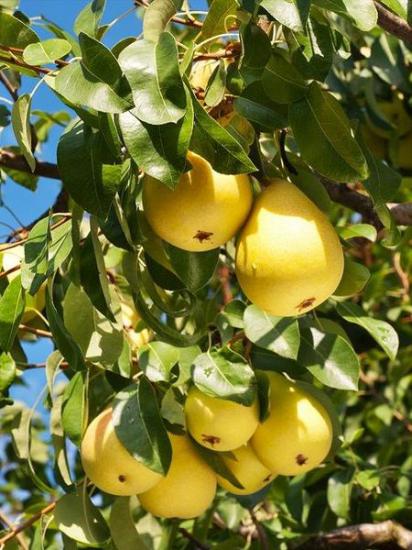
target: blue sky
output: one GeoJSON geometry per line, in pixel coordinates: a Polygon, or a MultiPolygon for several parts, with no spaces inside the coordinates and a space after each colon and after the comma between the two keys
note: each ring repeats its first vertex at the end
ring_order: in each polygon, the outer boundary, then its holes
{"type": "MultiPolygon", "coordinates": [[[[26,224],[35,219],[52,204],[60,189],[60,182],[48,179],[40,178],[35,194],[29,191],[11,181],[7,181],[1,187],[1,195],[4,202],[13,212],[22,224],[26,224]]],[[[43,15],[71,32],[76,15],[88,2],[84,0],[21,0],[20,10],[28,16],[32,17],[43,15]]],[[[45,383],[44,371],[41,369],[24,372],[25,387],[21,386],[13,388],[11,396],[16,399],[24,401],[29,406],[33,404],[39,392],[45,383]]],[[[141,29],[141,22],[135,14],[131,14],[111,28],[105,38],[105,43],[109,46],[114,45],[117,41],[126,36],[138,35],[141,29]]],[[[34,95],[33,102],[33,108],[52,112],[56,110],[69,110],[58,101],[45,85],[41,85],[34,95]]],[[[44,362],[52,349],[51,342],[43,339],[34,344],[28,344],[24,346],[30,362],[44,362]]],[[[108,0],[103,22],[108,23],[129,9],[132,4],[132,0],[108,0]]],[[[51,134],[49,142],[43,145],[41,150],[37,155],[39,159],[55,162],[56,158],[56,145],[62,129],[57,126],[51,134]]],[[[1,224],[5,223],[15,228],[20,225],[6,208],[0,207],[0,234],[4,236],[10,231],[1,224]]],[[[8,128],[0,136],[0,147],[14,143],[14,137],[8,128]]],[[[22,92],[30,92],[38,81],[34,79],[23,76],[22,92]]],[[[51,37],[48,33],[44,33],[41,27],[35,26],[34,28],[42,38],[51,37]]],[[[9,98],[6,91],[0,87],[0,98],[9,98]]],[[[0,105],[5,103],[0,99],[0,105]]]]}

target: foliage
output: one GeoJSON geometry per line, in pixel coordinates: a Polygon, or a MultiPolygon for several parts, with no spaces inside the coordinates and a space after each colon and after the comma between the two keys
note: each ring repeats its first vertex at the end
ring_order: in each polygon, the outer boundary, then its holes
{"type": "MultiPolygon", "coordinates": [[[[379,27],[376,2],[340,0],[243,0],[213,0],[205,13],[196,19],[178,1],[156,0],[136,8],[143,19],[143,37],[124,39],[110,49],[105,43],[104,0],[95,0],[82,9],[71,32],[44,18],[45,40],[12,0],[0,0],[0,76],[13,101],[0,104],[0,131],[11,126],[16,140],[0,150],[0,182],[10,180],[35,192],[38,175],[62,178],[64,200],[1,247],[0,302],[1,509],[19,524],[34,516],[22,535],[31,541],[30,548],[143,548],[296,548],[312,535],[345,525],[394,519],[411,528],[411,309],[409,292],[411,200],[412,90],[409,77],[411,46],[379,27]],[[134,498],[114,497],[87,486],[79,459],[79,445],[89,421],[114,403],[117,435],[132,454],[158,473],[167,471],[172,457],[165,429],[180,432],[184,429],[183,400],[191,383],[205,393],[249,406],[258,394],[263,419],[268,396],[261,370],[282,371],[334,406],[335,451],[321,468],[294,478],[279,476],[263,492],[247,497],[233,497],[220,488],[211,510],[193,521],[158,520],[145,512],[134,498]],[[147,223],[142,205],[143,173],[174,189],[185,170],[188,149],[202,155],[220,174],[251,174],[256,192],[271,177],[289,178],[331,218],[339,233],[346,255],[344,276],[335,294],[313,312],[293,318],[277,318],[246,302],[234,275],[234,241],[210,252],[186,252],[161,241],[147,223]],[[24,383],[24,372],[31,368],[45,368],[47,383],[32,409],[10,397],[13,388],[24,383]],[[30,94],[19,94],[21,79],[31,83],[37,78],[61,101],[60,112],[34,111],[36,86],[30,94]],[[41,366],[29,363],[21,343],[41,338],[53,339],[54,350],[41,366]],[[57,148],[57,169],[40,162],[41,148],[55,126],[63,127],[57,148]],[[23,260],[8,269],[5,257],[23,244],[23,260]],[[45,302],[28,318],[28,304],[42,293],[45,302]],[[200,65],[203,83],[194,77],[200,65]],[[48,414],[35,410],[42,402],[48,414]]],[[[202,455],[220,475],[233,481],[222,461],[204,451],[202,455]]],[[[404,2],[385,2],[407,26],[404,2]]],[[[14,549],[20,540],[13,535],[5,548],[14,549]]],[[[10,531],[3,515],[1,541],[10,531]]]]}

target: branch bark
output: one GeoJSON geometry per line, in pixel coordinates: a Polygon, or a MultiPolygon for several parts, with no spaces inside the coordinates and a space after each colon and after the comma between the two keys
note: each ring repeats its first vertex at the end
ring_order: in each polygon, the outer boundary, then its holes
{"type": "Polygon", "coordinates": [[[43,177],[60,180],[61,179],[57,165],[47,162],[36,161],[36,166],[34,172],[32,172],[24,157],[7,150],[0,150],[0,166],[28,173],[33,173],[38,176],[43,177]]]}
{"type": "Polygon", "coordinates": [[[337,529],[328,533],[322,533],[311,538],[302,544],[296,547],[297,550],[364,550],[371,547],[385,546],[394,550],[412,550],[412,532],[396,522],[390,520],[375,524],[368,523],[345,527],[337,529]]]}
{"type": "Polygon", "coordinates": [[[383,5],[380,1],[375,0],[375,6],[377,10],[378,14],[378,23],[380,27],[389,33],[395,36],[406,43],[412,44],[412,27],[404,20],[392,12],[383,5]]]}
{"type": "Polygon", "coordinates": [[[13,100],[13,101],[17,101],[18,97],[18,93],[14,86],[11,83],[3,71],[0,71],[0,81],[4,86],[7,90],[13,100]]]}
{"type": "Polygon", "coordinates": [[[7,542],[17,537],[21,532],[30,527],[38,520],[44,515],[48,514],[53,511],[56,505],[56,502],[52,502],[40,511],[32,516],[26,521],[20,525],[16,527],[12,527],[10,531],[0,539],[0,550],[3,549],[7,542]]]}

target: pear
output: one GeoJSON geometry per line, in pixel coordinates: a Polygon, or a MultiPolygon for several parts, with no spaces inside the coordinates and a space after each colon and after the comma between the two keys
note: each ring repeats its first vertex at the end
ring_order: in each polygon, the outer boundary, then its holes
{"type": "Polygon", "coordinates": [[[180,436],[169,434],[173,452],[171,465],[165,478],[151,489],[144,493],[139,495],[140,502],[144,509],[156,516],[166,518],[174,517],[184,519],[194,518],[202,514],[210,505],[214,498],[216,490],[216,475],[197,453],[193,445],[187,436],[180,436]]]}
{"type": "Polygon", "coordinates": [[[129,302],[125,301],[121,301],[120,304],[122,322],[126,333],[126,337],[130,346],[133,351],[137,351],[151,340],[152,336],[151,332],[145,328],[139,331],[134,330],[141,319],[141,316],[134,306],[129,302]]]}
{"type": "Polygon", "coordinates": [[[160,182],[149,176],[145,176],[143,188],[143,203],[146,217],[153,230],[165,241],[179,248],[189,251],[207,251],[221,246],[233,237],[241,227],[246,219],[252,204],[252,188],[247,175],[226,175],[215,172],[208,161],[191,151],[187,158],[193,168],[183,174],[174,190],[170,189],[160,182]]]}
{"type": "Polygon", "coordinates": [[[221,476],[217,476],[219,485],[229,492],[238,495],[249,495],[257,492],[262,489],[277,476],[269,470],[261,463],[250,445],[244,445],[232,451],[233,458],[228,456],[223,456],[223,460],[227,467],[243,487],[243,490],[235,486],[229,481],[221,476]]]}
{"type": "Polygon", "coordinates": [[[185,413],[187,429],[193,438],[204,447],[217,451],[226,451],[238,448],[248,441],[258,426],[259,409],[257,399],[250,407],[231,401],[209,396],[194,387],[188,393],[185,405],[185,413]]]}
{"type": "Polygon", "coordinates": [[[116,435],[112,421],[112,409],[107,409],[95,418],[88,427],[83,438],[80,451],[83,468],[87,476],[99,489],[112,495],[129,496],[148,490],[162,479],[161,475],[151,470],[135,459],[120,442],[116,435]]]}
{"type": "Polygon", "coordinates": [[[258,458],[270,471],[282,475],[296,475],[304,473],[318,466],[326,457],[330,450],[333,438],[333,430],[330,418],[326,410],[321,403],[312,396],[278,373],[265,372],[269,379],[270,391],[270,413],[267,419],[259,425],[251,440],[251,444],[258,458]]]}
{"type": "MultiPolygon", "coordinates": [[[[37,315],[40,312],[44,309],[46,300],[46,283],[43,283],[34,296],[26,292],[25,297],[25,309],[21,321],[24,325],[30,323],[37,315]]],[[[24,258],[24,245],[20,245],[6,250],[2,254],[2,267],[3,271],[8,271],[14,268],[19,268],[24,258]]],[[[11,281],[20,274],[20,269],[17,269],[9,274],[7,278],[11,281]]]]}
{"type": "Polygon", "coordinates": [[[327,218],[296,186],[285,180],[275,179],[259,196],[250,216],[239,237],[236,254],[236,273],[240,286],[247,297],[257,306],[275,316],[294,316],[309,311],[326,300],[338,286],[343,273],[344,261],[342,248],[337,234],[327,218]]]}

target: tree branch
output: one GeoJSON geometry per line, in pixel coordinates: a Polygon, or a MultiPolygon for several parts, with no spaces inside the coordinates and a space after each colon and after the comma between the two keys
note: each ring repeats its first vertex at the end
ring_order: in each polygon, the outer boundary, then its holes
{"type": "Polygon", "coordinates": [[[34,172],[32,172],[23,155],[19,155],[7,150],[0,150],[0,166],[32,174],[42,177],[61,180],[61,178],[56,164],[46,162],[36,161],[36,166],[34,172]]]}
{"type": "Polygon", "coordinates": [[[377,10],[378,14],[378,23],[380,27],[389,33],[395,36],[406,43],[411,44],[412,42],[412,27],[404,20],[392,12],[380,3],[379,1],[375,0],[375,6],[377,10]]]}
{"type": "Polygon", "coordinates": [[[4,86],[7,90],[13,100],[13,101],[17,101],[18,97],[18,93],[17,91],[6,76],[3,71],[0,71],[0,81],[4,86]]]}
{"type": "MultiPolygon", "coordinates": [[[[29,548],[24,538],[21,533],[17,533],[15,537],[17,542],[23,550],[29,550],[29,548]]],[[[13,524],[5,514],[0,510],[0,521],[6,526],[10,529],[13,529],[13,524]]]]}
{"type": "Polygon", "coordinates": [[[340,528],[328,533],[322,533],[311,538],[302,544],[295,547],[299,550],[343,550],[347,549],[356,550],[363,550],[372,547],[388,545],[393,549],[406,550],[412,550],[412,531],[410,531],[394,521],[389,520],[376,524],[368,524],[368,523],[340,528]]]}
{"type": "Polygon", "coordinates": [[[30,527],[38,520],[44,515],[48,514],[53,511],[56,505],[56,502],[52,502],[44,508],[37,513],[32,516],[26,521],[17,527],[13,527],[7,534],[0,539],[0,549],[3,549],[6,543],[11,540],[18,536],[21,532],[30,527]]]}

